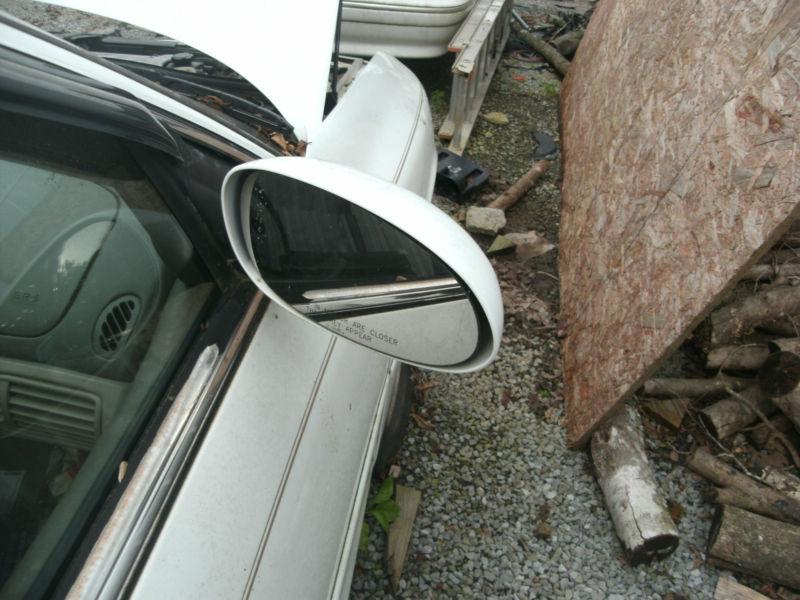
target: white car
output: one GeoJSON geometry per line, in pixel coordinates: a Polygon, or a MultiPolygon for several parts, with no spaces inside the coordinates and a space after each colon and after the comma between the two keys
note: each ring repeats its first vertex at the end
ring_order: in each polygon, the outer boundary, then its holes
{"type": "Polygon", "coordinates": [[[341,53],[359,56],[372,56],[377,52],[385,52],[395,57],[410,58],[432,58],[445,54],[452,38],[472,9],[475,0],[342,0],[341,53]]]}
{"type": "Polygon", "coordinates": [[[459,226],[429,203],[436,171],[433,135],[426,97],[414,75],[394,59],[379,53],[361,72],[325,119],[323,114],[336,22],[337,4],[307,1],[218,3],[77,0],[64,3],[134,24],[188,44],[159,39],[141,42],[88,35],[67,42],[0,12],[0,392],[0,598],[157,598],[341,598],[348,593],[371,472],[384,430],[403,417],[396,404],[403,362],[457,373],[481,368],[496,356],[502,328],[502,303],[496,278],[484,255],[459,226]]]}

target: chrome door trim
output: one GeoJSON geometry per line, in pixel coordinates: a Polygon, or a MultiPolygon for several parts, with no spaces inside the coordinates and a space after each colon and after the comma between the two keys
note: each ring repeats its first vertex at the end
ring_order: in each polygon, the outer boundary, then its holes
{"type": "Polygon", "coordinates": [[[201,353],[188,378],[177,395],[120,499],[107,524],[103,529],[68,594],[67,598],[117,598],[123,595],[162,516],[167,510],[166,503],[189,461],[192,449],[214,405],[219,391],[264,301],[264,295],[258,294],[253,298],[222,355],[216,345],[207,346],[201,353]]]}
{"type": "Polygon", "coordinates": [[[396,383],[394,376],[399,369],[401,362],[391,360],[374,414],[372,425],[364,452],[361,464],[361,472],[358,485],[354,493],[351,506],[350,514],[340,547],[338,564],[328,595],[329,600],[343,600],[349,594],[353,571],[353,565],[351,557],[356,550],[353,546],[358,544],[370,487],[372,470],[378,451],[383,432],[390,396],[395,392],[392,382],[396,383]]]}

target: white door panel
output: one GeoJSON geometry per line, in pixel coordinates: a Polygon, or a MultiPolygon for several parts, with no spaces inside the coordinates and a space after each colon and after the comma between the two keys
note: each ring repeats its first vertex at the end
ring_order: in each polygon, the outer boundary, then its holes
{"type": "Polygon", "coordinates": [[[173,597],[232,598],[244,596],[257,573],[255,596],[298,597],[272,593],[279,586],[305,585],[327,590],[335,568],[357,481],[362,465],[356,457],[363,453],[389,361],[304,322],[271,303],[217,411],[132,593],[135,598],[173,597]]]}
{"type": "MultiPolygon", "coordinates": [[[[252,594],[254,598],[325,598],[329,596],[332,576],[338,567],[346,528],[364,463],[369,434],[376,416],[379,392],[387,375],[388,361],[380,355],[341,339],[333,350],[293,464],[253,585],[252,594]]],[[[365,467],[371,469],[371,460],[365,467]]]]}

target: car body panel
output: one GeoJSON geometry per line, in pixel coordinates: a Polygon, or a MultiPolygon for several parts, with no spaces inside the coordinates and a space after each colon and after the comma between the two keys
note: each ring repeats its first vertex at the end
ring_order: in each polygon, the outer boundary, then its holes
{"type": "Polygon", "coordinates": [[[134,2],[110,2],[106,0],[58,0],[55,4],[96,14],[128,23],[178,40],[208,54],[232,68],[269,98],[292,125],[298,138],[311,141],[322,119],[335,32],[338,6],[334,1],[321,2],[313,0],[241,0],[234,5],[226,3],[211,3],[202,6],[202,18],[198,16],[199,5],[191,0],[138,0],[134,2]]]}
{"type": "Polygon", "coordinates": [[[432,58],[446,53],[450,41],[472,8],[474,0],[343,0],[340,52],[360,56],[370,56],[380,51],[402,58],[432,58]]]}
{"type": "Polygon", "coordinates": [[[347,536],[350,517],[361,482],[371,431],[381,425],[375,414],[384,402],[377,403],[391,364],[389,360],[303,322],[273,303],[268,308],[192,463],[134,589],[133,598],[174,597],[245,597],[322,598],[330,595],[347,536]]]}
{"type": "Polygon", "coordinates": [[[314,142],[308,147],[307,156],[350,166],[389,182],[395,183],[427,199],[431,197],[435,178],[436,152],[432,133],[432,120],[427,98],[417,78],[398,60],[380,52],[363,68],[340,102],[328,116],[320,129],[314,142]]]}

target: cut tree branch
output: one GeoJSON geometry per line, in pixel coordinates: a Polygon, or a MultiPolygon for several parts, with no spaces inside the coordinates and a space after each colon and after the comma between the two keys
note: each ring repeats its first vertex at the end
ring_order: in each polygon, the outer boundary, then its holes
{"type": "Polygon", "coordinates": [[[547,60],[562,76],[566,76],[570,66],[570,62],[561,55],[558,50],[544,40],[538,38],[530,33],[525,31],[517,24],[513,22],[512,26],[516,34],[535,51],[547,60]]]}
{"type": "Polygon", "coordinates": [[[543,174],[547,172],[552,161],[544,160],[534,162],[530,169],[511,186],[488,205],[489,208],[495,208],[504,210],[516,204],[543,174]]]}

